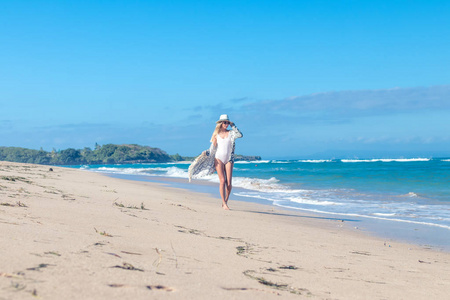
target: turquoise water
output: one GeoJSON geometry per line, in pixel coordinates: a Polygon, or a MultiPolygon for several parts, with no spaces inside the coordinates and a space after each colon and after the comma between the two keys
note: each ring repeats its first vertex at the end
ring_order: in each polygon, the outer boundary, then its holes
{"type": "MultiPolygon", "coordinates": [[[[272,160],[234,163],[233,186],[242,188],[234,192],[234,195],[281,207],[334,215],[355,216],[380,220],[417,224],[445,229],[450,233],[450,158],[414,158],[410,159],[298,160],[272,160]]],[[[183,178],[187,180],[188,163],[168,163],[164,164],[102,165],[77,167],[101,173],[183,178]]],[[[218,182],[217,175],[213,174],[200,180],[218,182]]]]}

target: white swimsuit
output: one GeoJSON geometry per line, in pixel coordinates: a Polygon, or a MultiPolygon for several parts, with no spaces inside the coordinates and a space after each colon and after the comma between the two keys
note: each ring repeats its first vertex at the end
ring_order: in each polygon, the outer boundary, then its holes
{"type": "Polygon", "coordinates": [[[220,135],[217,135],[217,151],[215,157],[221,161],[225,164],[227,163],[231,160],[232,148],[230,136],[230,134],[225,138],[221,138],[220,135]]]}
{"type": "Polygon", "coordinates": [[[216,158],[220,159],[223,163],[234,162],[235,139],[243,137],[242,133],[238,129],[237,127],[233,125],[231,130],[228,133],[228,137],[224,139],[219,136],[217,138],[218,145],[214,145],[212,142],[209,150],[205,150],[201,155],[199,155],[189,167],[188,172],[190,182],[192,178],[198,178],[207,175],[213,174],[216,170],[216,158]],[[224,147],[219,145],[223,143],[224,147]]]}

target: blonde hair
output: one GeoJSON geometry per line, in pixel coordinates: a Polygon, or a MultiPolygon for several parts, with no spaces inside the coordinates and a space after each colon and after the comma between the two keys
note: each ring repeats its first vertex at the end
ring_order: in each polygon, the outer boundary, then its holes
{"type": "Polygon", "coordinates": [[[217,136],[219,132],[222,125],[222,122],[219,122],[216,126],[211,138],[210,142],[214,144],[214,146],[217,146],[217,136]]]}

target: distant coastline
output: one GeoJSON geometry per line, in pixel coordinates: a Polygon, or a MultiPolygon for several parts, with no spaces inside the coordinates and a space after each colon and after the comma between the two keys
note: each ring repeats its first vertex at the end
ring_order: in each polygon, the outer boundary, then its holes
{"type": "MultiPolygon", "coordinates": [[[[178,154],[171,155],[159,148],[134,144],[121,144],[123,145],[111,144],[101,145],[96,144],[94,149],[87,147],[80,149],[69,148],[64,150],[56,150],[54,149],[50,152],[42,149],[38,150],[18,147],[0,147],[0,161],[6,161],[24,163],[30,163],[46,165],[79,165],[84,164],[88,165],[103,164],[123,164],[146,163],[158,163],[188,161],[192,161],[195,157],[182,156],[178,154]]],[[[248,161],[261,160],[261,156],[252,156],[236,155],[236,161],[248,161]]]]}

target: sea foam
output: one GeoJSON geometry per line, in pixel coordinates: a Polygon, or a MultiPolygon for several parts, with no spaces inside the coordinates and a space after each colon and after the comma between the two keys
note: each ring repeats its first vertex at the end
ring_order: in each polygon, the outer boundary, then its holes
{"type": "MultiPolygon", "coordinates": [[[[291,160],[287,161],[269,160],[245,162],[236,162],[233,179],[233,186],[244,190],[234,189],[233,195],[270,203],[277,206],[329,214],[367,217],[419,224],[431,224],[444,228],[450,228],[449,189],[445,182],[449,172],[445,167],[447,163],[437,163],[443,161],[450,161],[448,158],[443,159],[419,158],[403,159],[343,159],[291,160]],[[366,163],[380,162],[369,167],[366,163]],[[430,188],[429,182],[433,183],[433,189],[430,188]],[[348,163],[344,165],[339,162],[348,163]]],[[[82,166],[78,168],[102,173],[182,178],[187,179],[188,164],[184,163],[82,166]]],[[[215,173],[199,179],[215,183],[220,181],[215,173]]]]}
{"type": "Polygon", "coordinates": [[[406,159],[400,158],[402,159],[341,159],[341,162],[348,163],[368,162],[424,162],[432,160],[429,158],[414,158],[406,159]]]}

